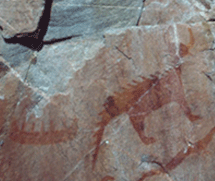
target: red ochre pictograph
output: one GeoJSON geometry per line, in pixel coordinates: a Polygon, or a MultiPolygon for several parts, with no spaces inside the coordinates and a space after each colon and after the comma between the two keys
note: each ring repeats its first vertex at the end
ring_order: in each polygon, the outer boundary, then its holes
{"type": "MultiPolygon", "coordinates": [[[[13,121],[11,125],[10,135],[10,139],[21,144],[43,145],[52,144],[63,142],[74,139],[75,136],[77,132],[77,127],[73,125],[68,127],[64,124],[64,126],[65,128],[61,130],[56,130],[54,125],[52,120],[51,122],[50,120],[50,126],[48,131],[45,131],[44,124],[44,122],[42,122],[41,130],[39,131],[34,131],[35,125],[35,123],[32,124],[31,130],[30,132],[25,130],[26,126],[27,123],[25,121],[22,125],[21,130],[19,127],[17,121],[13,121]]],[[[77,119],[73,120],[76,121],[77,121],[77,119]]]]}
{"type": "Polygon", "coordinates": [[[160,75],[151,75],[151,78],[142,77],[142,81],[133,81],[134,85],[130,84],[127,86],[130,86],[120,93],[114,93],[114,95],[107,98],[104,104],[104,110],[98,114],[101,116],[101,120],[98,124],[99,128],[94,134],[96,147],[95,152],[93,156],[93,169],[95,166],[98,155],[100,145],[105,128],[110,122],[110,121],[123,113],[127,113],[129,117],[131,123],[133,127],[138,134],[143,143],[147,145],[155,142],[156,141],[154,137],[147,137],[144,132],[144,119],[152,112],[171,102],[177,102],[187,117],[191,122],[192,122],[197,120],[201,118],[197,115],[192,114],[192,112],[187,102],[185,97],[184,90],[181,78],[181,67],[179,66],[165,73],[165,75],[160,78],[158,76],[160,75]]]}

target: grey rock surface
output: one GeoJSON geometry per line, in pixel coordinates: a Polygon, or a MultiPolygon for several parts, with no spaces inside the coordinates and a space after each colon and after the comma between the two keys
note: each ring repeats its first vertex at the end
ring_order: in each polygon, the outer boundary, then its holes
{"type": "Polygon", "coordinates": [[[43,0],[14,0],[16,1],[1,0],[0,3],[0,26],[3,27],[4,31],[3,30],[4,35],[12,36],[17,33],[23,32],[27,32],[32,31],[36,28],[43,9],[43,0]]]}
{"type": "MultiPolygon", "coordinates": [[[[76,51],[86,52],[85,48],[90,50],[97,49],[97,43],[95,43],[95,36],[97,36],[96,41],[102,43],[103,41],[102,36],[104,31],[114,28],[122,28],[136,25],[139,18],[143,2],[139,0],[114,1],[110,0],[106,1],[93,1],[85,0],[81,1],[73,0],[54,0],[52,5],[51,18],[49,24],[48,30],[44,38],[44,41],[76,35],[81,35],[88,39],[89,43],[84,42],[80,39],[78,39],[79,43],[73,46],[67,43],[65,44],[58,44],[57,46],[47,45],[48,48],[44,48],[38,55],[38,65],[31,66],[32,72],[30,70],[29,78],[35,86],[42,87],[44,91],[46,87],[50,87],[54,80],[55,83],[62,81],[59,77],[67,77],[64,73],[66,72],[71,75],[71,70],[66,71],[58,76],[59,73],[55,74],[53,68],[51,72],[45,70],[46,64],[52,62],[51,64],[58,66],[62,66],[62,70],[68,70],[64,68],[69,66],[59,63],[57,57],[66,55],[71,57],[71,61],[76,56],[77,66],[86,59],[82,59],[85,53],[79,53],[76,51]],[[54,51],[54,49],[57,49],[57,53],[49,54],[54,51]],[[83,47],[87,44],[91,45],[87,48],[83,47]],[[67,53],[71,47],[71,55],[67,53]],[[52,77],[58,77],[59,81],[52,77]],[[42,77],[42,79],[38,79],[38,77],[42,77]],[[40,66],[43,68],[38,68],[40,66]]],[[[13,13],[9,14],[7,10],[11,4],[7,2],[8,1],[1,1],[2,12],[0,15],[0,24],[3,28],[3,34],[9,36],[15,35],[16,33],[33,31],[37,25],[35,22],[39,21],[43,7],[44,2],[40,0],[33,2],[21,0],[11,3],[15,6],[11,8],[13,13]],[[29,10],[25,9],[20,12],[19,9],[20,6],[26,7],[29,3],[29,10]],[[32,24],[25,23],[27,16],[29,20],[33,17],[34,21],[27,20],[32,24]],[[33,12],[32,17],[24,12],[27,11],[33,12]],[[17,17],[20,20],[16,20],[17,17]]],[[[18,44],[8,44],[4,42],[2,38],[0,40],[0,54],[2,54],[4,59],[20,74],[24,81],[30,61],[33,56],[33,51],[18,44]]],[[[53,93],[56,91],[50,91],[53,93]]],[[[74,41],[75,38],[71,40],[74,41]]]]}
{"type": "Polygon", "coordinates": [[[68,36],[80,34],[84,35],[86,34],[89,36],[95,33],[102,32],[107,29],[114,28],[120,28],[128,26],[136,25],[141,10],[142,4],[142,0],[138,0],[132,1],[131,0],[121,1],[120,0],[114,1],[110,0],[106,1],[81,1],[67,0],[65,1],[54,1],[51,16],[51,20],[49,26],[48,31],[45,37],[45,40],[56,38],[60,38],[68,36]]]}
{"type": "Polygon", "coordinates": [[[80,37],[79,39],[71,41],[64,42],[50,46],[45,46],[38,54],[37,59],[37,63],[34,65],[32,65],[28,75],[27,81],[34,87],[38,88],[45,93],[50,96],[58,92],[66,92],[67,88],[68,81],[73,78],[73,74],[84,66],[88,60],[92,59],[97,51],[104,46],[102,40],[93,40],[83,41],[80,37]]]}

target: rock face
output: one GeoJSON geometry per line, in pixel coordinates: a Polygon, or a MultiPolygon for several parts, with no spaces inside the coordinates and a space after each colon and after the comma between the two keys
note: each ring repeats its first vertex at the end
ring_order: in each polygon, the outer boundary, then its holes
{"type": "MultiPolygon", "coordinates": [[[[32,50],[17,43],[13,44],[5,42],[3,38],[0,39],[0,168],[0,180],[33,181],[124,181],[185,181],[208,181],[215,180],[214,164],[215,148],[215,77],[214,46],[215,24],[214,3],[209,0],[180,0],[112,1],[105,0],[98,1],[54,0],[48,30],[43,40],[45,42],[52,41],[35,54],[32,50]],[[73,39],[67,38],[78,34],[82,35],[73,39]]],[[[26,0],[10,1],[0,1],[1,6],[0,23],[3,37],[12,37],[19,33],[35,31],[43,9],[44,1],[30,1],[26,0]]]]}

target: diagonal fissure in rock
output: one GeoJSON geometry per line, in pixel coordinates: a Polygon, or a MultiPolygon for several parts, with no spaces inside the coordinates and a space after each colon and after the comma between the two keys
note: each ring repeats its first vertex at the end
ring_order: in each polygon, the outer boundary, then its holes
{"type": "Polygon", "coordinates": [[[144,8],[144,6],[145,0],[143,0],[142,3],[142,4],[139,16],[136,23],[136,26],[139,26],[139,23],[141,18],[142,12],[144,8]]]}

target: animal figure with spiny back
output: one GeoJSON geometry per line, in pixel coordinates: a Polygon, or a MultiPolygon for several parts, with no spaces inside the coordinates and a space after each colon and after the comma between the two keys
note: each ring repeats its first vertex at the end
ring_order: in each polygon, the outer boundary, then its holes
{"type": "MultiPolygon", "coordinates": [[[[192,114],[191,110],[186,100],[183,88],[181,77],[181,65],[172,69],[159,78],[158,75],[151,75],[151,78],[142,77],[143,81],[140,82],[136,81],[132,81],[136,84],[132,85],[130,84],[123,92],[119,93],[114,93],[114,95],[107,97],[106,101],[103,106],[104,106],[104,110],[98,114],[101,116],[101,122],[98,123],[99,129],[95,132],[94,136],[96,139],[95,143],[96,145],[95,151],[93,157],[93,170],[95,166],[98,155],[100,145],[105,128],[110,122],[111,120],[124,113],[128,114],[130,121],[142,142],[147,145],[155,142],[156,141],[154,137],[146,137],[144,130],[145,129],[144,120],[150,113],[157,110],[162,107],[162,106],[172,102],[177,102],[187,117],[191,122],[195,121],[201,118],[197,115],[192,114]]],[[[182,57],[190,54],[188,50],[194,46],[194,38],[191,30],[189,27],[190,38],[190,42],[187,46],[181,43],[179,47],[184,49],[180,51],[180,56],[182,57]]]]}

